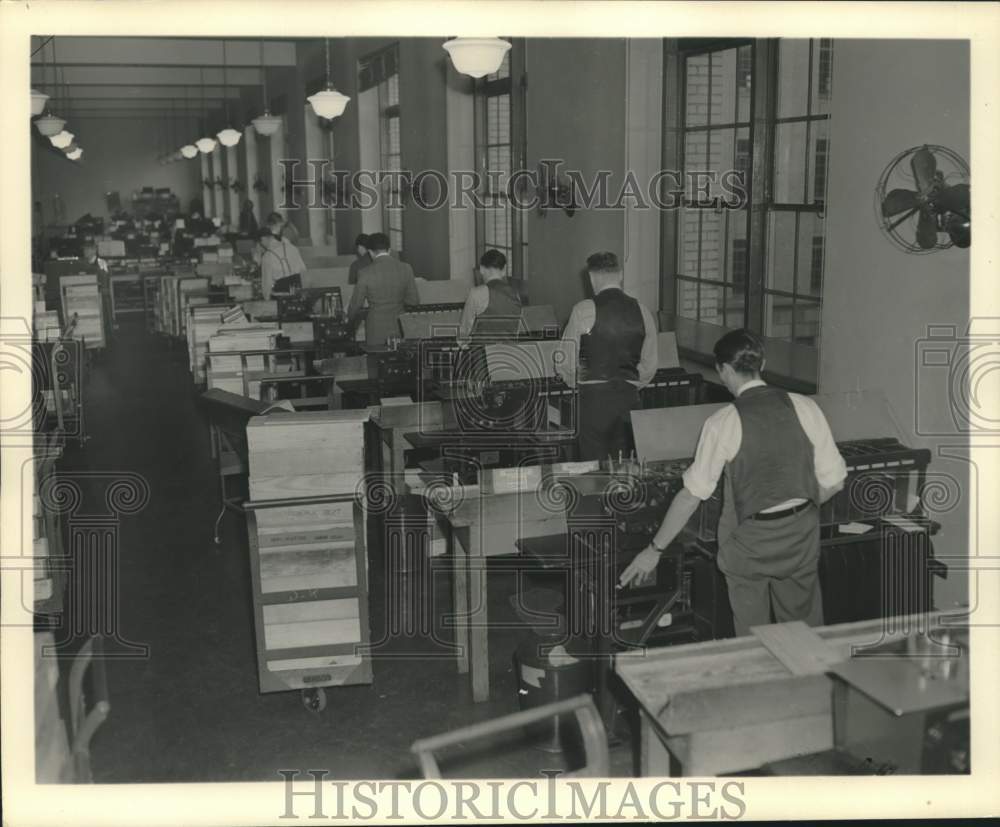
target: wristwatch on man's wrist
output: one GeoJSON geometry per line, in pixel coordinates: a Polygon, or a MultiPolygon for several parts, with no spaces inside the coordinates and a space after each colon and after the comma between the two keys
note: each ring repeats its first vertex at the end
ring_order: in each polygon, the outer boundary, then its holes
{"type": "Polygon", "coordinates": [[[660,547],[656,542],[654,537],[649,543],[650,547],[658,553],[662,555],[667,549],[667,547],[660,547]]]}

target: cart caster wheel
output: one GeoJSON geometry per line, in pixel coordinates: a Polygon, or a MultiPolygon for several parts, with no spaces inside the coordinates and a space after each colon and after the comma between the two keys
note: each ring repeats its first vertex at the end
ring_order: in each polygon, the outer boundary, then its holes
{"type": "Polygon", "coordinates": [[[301,697],[303,705],[308,711],[315,713],[322,712],[326,707],[326,694],[323,687],[315,688],[301,690],[301,697]]]}

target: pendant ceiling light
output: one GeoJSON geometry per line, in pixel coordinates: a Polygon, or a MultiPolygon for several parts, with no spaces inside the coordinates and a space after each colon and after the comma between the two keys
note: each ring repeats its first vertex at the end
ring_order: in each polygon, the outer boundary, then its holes
{"type": "Polygon", "coordinates": [[[45,108],[45,106],[49,96],[32,88],[31,91],[31,115],[34,116],[41,115],[45,108]]]}
{"type": "MultiPolygon", "coordinates": [[[[50,138],[62,131],[66,123],[65,119],[57,117],[48,112],[43,109],[43,115],[35,121],[36,128],[41,135],[50,138]]],[[[45,52],[43,47],[43,68],[42,68],[43,80],[45,73],[45,52]]],[[[55,67],[53,64],[53,81],[55,81],[55,67]]],[[[53,82],[53,89],[57,91],[55,82],[53,82]]],[[[49,99],[46,95],[46,105],[49,99]]],[[[55,48],[53,41],[53,52],[55,48]]]]}
{"type": "MultiPolygon", "coordinates": [[[[217,133],[218,140],[226,147],[232,147],[237,145],[242,135],[242,133],[229,126],[217,133]]],[[[223,58],[224,102],[226,117],[226,123],[230,124],[227,73],[226,44],[224,39],[222,43],[223,53],[223,58]]]]}
{"type": "Polygon", "coordinates": [[[333,88],[330,79],[329,41],[328,37],[325,41],[326,69],[326,85],[325,89],[307,98],[316,114],[320,117],[331,119],[338,117],[343,113],[350,98],[340,93],[333,88]]]}
{"type": "MultiPolygon", "coordinates": [[[[184,159],[194,159],[198,154],[198,148],[192,144],[186,144],[179,149],[179,151],[184,159]]],[[[184,88],[185,112],[187,116],[188,113],[188,88],[186,85],[184,88]]]]}
{"type": "MultiPolygon", "coordinates": [[[[206,154],[213,152],[216,146],[215,139],[208,137],[202,137],[195,142],[196,147],[201,153],[206,154]]],[[[200,69],[201,85],[202,109],[203,120],[207,127],[207,118],[205,102],[204,69],[200,69]]]]}
{"type": "Polygon", "coordinates": [[[82,157],[83,151],[80,147],[76,147],[75,149],[71,151],[66,153],[66,157],[73,161],[77,161],[82,157]]]}
{"type": "Polygon", "coordinates": [[[262,136],[268,137],[272,135],[277,131],[281,124],[281,117],[272,115],[269,110],[268,102],[266,69],[263,57],[263,40],[261,39],[259,43],[262,84],[262,93],[264,109],[263,114],[252,120],[252,124],[256,133],[262,136]]]}
{"type": "Polygon", "coordinates": [[[70,145],[75,135],[63,129],[63,130],[49,138],[53,146],[59,149],[65,149],[70,145]]]}
{"type": "Polygon", "coordinates": [[[457,71],[477,79],[498,71],[506,53],[512,47],[510,42],[500,38],[454,38],[444,43],[443,48],[448,52],[457,71]]]}

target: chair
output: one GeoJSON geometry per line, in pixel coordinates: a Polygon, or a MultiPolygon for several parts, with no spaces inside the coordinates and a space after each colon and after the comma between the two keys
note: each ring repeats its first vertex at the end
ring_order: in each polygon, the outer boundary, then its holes
{"type": "Polygon", "coordinates": [[[607,777],[609,773],[609,760],[607,740],[603,723],[590,695],[582,694],[575,697],[460,728],[447,733],[418,740],[411,745],[411,750],[417,757],[425,778],[434,779],[442,778],[434,752],[447,747],[525,727],[559,716],[573,713],[579,725],[587,763],[580,769],[563,775],[563,777],[607,777]]]}
{"type": "Polygon", "coordinates": [[[74,767],[74,777],[77,783],[92,783],[89,745],[94,734],[106,719],[110,711],[103,653],[102,638],[94,636],[87,640],[75,657],[70,670],[68,689],[70,709],[70,729],[72,758],[74,767]],[[89,668],[93,703],[88,708],[87,697],[83,688],[84,678],[89,668]]]}

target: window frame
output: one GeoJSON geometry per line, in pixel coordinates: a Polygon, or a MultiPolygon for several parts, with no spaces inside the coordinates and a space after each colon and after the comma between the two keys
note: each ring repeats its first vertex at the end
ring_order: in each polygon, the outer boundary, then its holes
{"type": "MultiPolygon", "coordinates": [[[[509,54],[509,71],[507,77],[500,78],[490,75],[474,81],[474,161],[477,172],[483,176],[477,193],[486,204],[489,200],[489,183],[486,177],[488,150],[494,147],[509,146],[511,172],[526,168],[526,101],[527,79],[525,68],[525,43],[523,38],[508,38],[512,44],[509,54]],[[509,143],[488,144],[488,105],[490,98],[505,95],[509,97],[509,143]]],[[[508,202],[506,207],[510,229],[510,245],[508,259],[508,273],[511,278],[524,279],[526,275],[527,243],[526,234],[526,211],[516,209],[508,202]]],[[[475,209],[475,244],[477,261],[486,249],[487,211],[498,208],[491,206],[475,209]]],[[[499,195],[505,201],[507,196],[499,195]]]]}
{"type": "MultiPolygon", "coordinates": [[[[746,182],[748,219],[746,285],[742,287],[745,300],[742,325],[764,337],[768,297],[783,293],[767,286],[767,241],[771,216],[780,212],[814,213],[823,219],[826,192],[815,192],[815,183],[820,180],[818,162],[811,181],[808,172],[813,137],[809,129],[815,120],[831,121],[828,108],[825,114],[810,113],[802,118],[778,118],[779,39],[720,38],[712,39],[664,40],[663,131],[663,169],[684,171],[685,136],[692,130],[686,123],[687,99],[685,60],[701,55],[751,45],[753,66],[749,118],[750,179],[746,182]],[[807,119],[806,154],[807,173],[802,186],[813,186],[815,196],[824,196],[809,203],[783,203],[774,201],[774,177],[777,124],[807,119]]],[[[661,319],[666,329],[677,329],[679,319],[678,288],[683,280],[721,284],[723,300],[720,325],[701,321],[700,298],[693,325],[694,343],[678,343],[681,355],[695,362],[713,366],[710,338],[730,328],[727,289],[731,288],[724,268],[720,279],[695,277],[680,272],[679,253],[681,210],[663,210],[661,230],[661,319]]],[[[787,345],[789,371],[764,371],[768,381],[797,391],[815,393],[817,382],[800,367],[814,362],[811,355],[799,349],[813,346],[796,342],[793,318],[791,335],[774,340],[784,349],[787,345]]],[[[832,39],[810,39],[808,100],[830,101],[832,79],[832,39]],[[815,91],[811,82],[815,48],[830,74],[825,84],[820,77],[815,91]]],[[[802,298],[822,306],[823,287],[816,293],[802,294],[802,298]]],[[[791,296],[794,317],[799,276],[794,269],[791,296]]],[[[724,233],[721,255],[724,259],[732,254],[729,236],[724,233]]],[[[799,250],[797,217],[795,247],[798,256],[812,255],[812,247],[799,250]]],[[[828,185],[829,133],[826,142],[824,183],[828,185]]],[[[815,344],[815,370],[818,375],[820,341],[815,344]]],[[[738,152],[740,126],[734,136],[734,159],[738,152]]],[[[742,58],[737,52],[736,67],[738,84],[742,58]]],[[[809,283],[811,290],[817,281],[810,270],[809,283]]],[[[703,245],[699,239],[699,259],[703,245]]]]}
{"type": "MultiPolygon", "coordinates": [[[[363,56],[358,62],[359,94],[374,88],[377,95],[379,163],[380,173],[402,171],[402,135],[400,59],[400,45],[398,41],[363,56]],[[390,152],[390,132],[393,119],[397,122],[399,141],[398,153],[390,152]],[[396,86],[396,101],[389,101],[389,86],[394,78],[396,86]],[[396,167],[390,168],[389,163],[394,157],[397,161],[396,167]]],[[[388,179],[388,183],[379,185],[382,231],[389,237],[391,249],[398,255],[402,255],[405,242],[405,192],[400,188],[401,182],[399,175],[388,179]],[[390,208],[389,202],[400,204],[399,208],[390,208]]]]}

